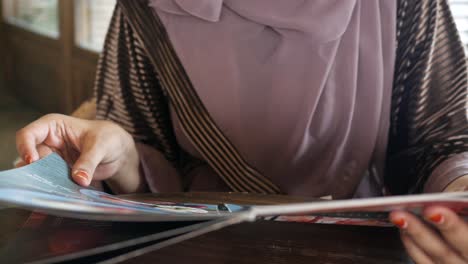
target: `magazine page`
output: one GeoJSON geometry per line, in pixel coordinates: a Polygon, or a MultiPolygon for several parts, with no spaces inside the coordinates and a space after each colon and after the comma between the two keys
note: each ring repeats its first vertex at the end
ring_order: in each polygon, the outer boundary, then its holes
{"type": "Polygon", "coordinates": [[[36,162],[27,166],[11,170],[0,172],[0,204],[9,204],[49,214],[67,217],[94,220],[119,221],[186,221],[207,220],[225,217],[238,213],[246,211],[248,207],[224,204],[200,204],[160,202],[145,203],[128,200],[89,188],[84,188],[71,181],[70,170],[66,162],[58,154],[52,154],[36,162]]]}
{"type": "Polygon", "coordinates": [[[280,221],[369,225],[386,226],[386,212],[399,209],[409,210],[418,213],[427,205],[442,205],[451,208],[461,215],[468,217],[468,193],[450,193],[426,194],[359,199],[322,201],[296,204],[261,206],[242,206],[230,204],[205,204],[161,202],[154,201],[140,202],[124,199],[92,189],[80,187],[71,180],[69,168],[64,160],[57,154],[52,154],[42,160],[21,168],[0,172],[0,204],[11,204],[54,215],[94,220],[119,221],[177,221],[208,220],[232,216],[238,214],[244,214],[246,219],[261,218],[273,219],[280,221]]]}
{"type": "Polygon", "coordinates": [[[322,224],[341,225],[364,226],[387,227],[395,227],[389,220],[389,212],[340,212],[338,213],[315,213],[307,215],[282,215],[278,216],[264,217],[263,219],[268,221],[289,222],[303,223],[312,224],[322,224]]]}
{"type": "Polygon", "coordinates": [[[362,225],[385,226],[390,226],[388,222],[388,212],[395,210],[405,210],[410,211],[416,214],[420,214],[425,207],[433,205],[438,205],[450,208],[468,220],[468,192],[459,192],[457,193],[443,193],[380,197],[376,198],[367,198],[343,200],[336,200],[294,204],[262,206],[256,206],[252,208],[252,213],[257,217],[263,217],[269,220],[295,222],[337,224],[362,225]]]}

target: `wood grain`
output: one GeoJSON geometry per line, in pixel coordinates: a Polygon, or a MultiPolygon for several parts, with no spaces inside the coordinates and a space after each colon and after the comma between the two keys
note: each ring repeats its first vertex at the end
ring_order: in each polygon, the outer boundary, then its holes
{"type": "MultiPolygon", "coordinates": [[[[397,263],[411,263],[399,239],[398,229],[394,228],[367,227],[278,222],[270,221],[258,221],[253,223],[245,223],[233,226],[214,232],[126,261],[127,264],[140,263],[201,263],[205,264],[234,263],[238,264],[261,263],[281,264],[286,263],[347,263],[380,263],[384,264],[397,263]]],[[[264,204],[285,203],[307,201],[312,199],[299,197],[256,195],[233,193],[175,193],[173,194],[151,194],[122,196],[141,201],[159,201],[254,204],[264,204]]],[[[15,209],[0,210],[0,246],[15,234],[27,218],[28,212],[15,209]]]]}
{"type": "MultiPolygon", "coordinates": [[[[126,263],[222,263],[234,263],[238,264],[251,263],[269,263],[273,264],[292,263],[381,263],[411,263],[399,239],[399,231],[395,228],[367,227],[277,222],[269,221],[258,221],[253,223],[246,223],[230,227],[189,240],[128,261],[126,263]]],[[[264,204],[270,204],[300,202],[315,200],[310,198],[285,196],[255,195],[239,193],[185,193],[181,194],[152,194],[123,196],[140,201],[163,201],[209,203],[264,204]]]]}

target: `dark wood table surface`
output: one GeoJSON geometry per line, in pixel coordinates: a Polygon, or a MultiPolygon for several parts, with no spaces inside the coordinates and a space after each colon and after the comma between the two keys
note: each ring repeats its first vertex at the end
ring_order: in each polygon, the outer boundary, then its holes
{"type": "MultiPolygon", "coordinates": [[[[232,226],[179,243],[127,261],[124,263],[201,263],[205,264],[216,263],[269,263],[273,264],[290,263],[411,263],[399,239],[398,229],[392,228],[333,225],[277,222],[269,221],[258,221],[253,223],[245,223],[232,226]]],[[[125,196],[135,200],[146,200],[151,199],[163,201],[207,203],[267,204],[298,202],[308,201],[307,199],[296,197],[217,193],[186,193],[182,194],[153,194],[125,196]]],[[[27,211],[16,209],[5,209],[0,211],[0,247],[14,236],[29,215],[27,211]]]]}

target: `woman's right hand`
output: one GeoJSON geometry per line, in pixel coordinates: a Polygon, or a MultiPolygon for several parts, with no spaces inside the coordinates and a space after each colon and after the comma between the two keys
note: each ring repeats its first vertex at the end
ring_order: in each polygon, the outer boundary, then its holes
{"type": "Polygon", "coordinates": [[[17,132],[16,141],[17,149],[22,159],[28,164],[34,162],[50,153],[55,152],[62,156],[72,167],[72,176],[75,182],[83,186],[89,186],[92,180],[100,181],[105,180],[114,192],[121,193],[129,193],[146,191],[146,187],[139,171],[139,159],[134,140],[131,135],[119,126],[109,121],[86,120],[58,114],[49,114],[30,124],[17,132]]]}

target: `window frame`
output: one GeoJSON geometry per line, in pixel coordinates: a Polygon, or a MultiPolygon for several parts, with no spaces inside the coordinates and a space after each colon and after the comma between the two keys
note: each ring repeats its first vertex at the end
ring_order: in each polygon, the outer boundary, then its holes
{"type": "Polygon", "coordinates": [[[60,4],[61,0],[57,0],[57,5],[56,9],[57,13],[57,28],[53,31],[34,26],[26,22],[22,19],[18,18],[19,10],[18,1],[14,0],[2,0],[1,5],[2,3],[2,21],[13,26],[35,33],[42,36],[54,39],[59,39],[61,34],[60,27],[60,4]],[[9,3],[13,5],[5,9],[5,3],[9,3]]]}
{"type": "MultiPolygon", "coordinates": [[[[102,45],[97,46],[91,43],[87,43],[84,41],[80,41],[80,39],[86,39],[92,33],[92,29],[93,25],[92,18],[93,18],[90,3],[91,0],[73,0],[74,4],[74,14],[76,19],[74,20],[76,23],[78,14],[80,17],[80,26],[76,25],[74,29],[75,45],[80,48],[86,50],[93,52],[100,53],[102,49],[102,45]],[[85,23],[85,26],[82,24],[85,23]]],[[[112,4],[115,5],[115,0],[112,4]]]]}
{"type": "Polygon", "coordinates": [[[89,20],[90,16],[89,12],[85,11],[89,8],[76,8],[82,2],[88,4],[90,3],[87,1],[63,0],[57,0],[58,24],[57,32],[51,32],[47,30],[41,30],[35,27],[32,27],[26,23],[22,22],[21,19],[14,19],[17,13],[18,3],[16,0],[9,1],[4,0],[0,0],[1,9],[0,10],[0,22],[4,27],[6,29],[10,28],[19,31],[28,38],[35,41],[47,42],[63,50],[69,50],[69,52],[76,56],[83,56],[90,60],[97,60],[97,56],[102,50],[92,45],[85,45],[79,41],[79,35],[88,34],[92,25],[89,20]],[[86,16],[79,21],[88,23],[87,32],[78,33],[78,28],[75,24],[77,15],[86,16]],[[5,1],[13,5],[13,7],[8,7],[9,10],[5,9],[5,1]],[[7,12],[13,12],[13,15],[8,14],[7,12]]]}

